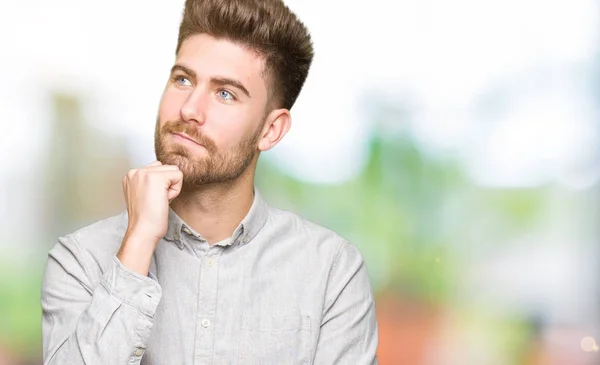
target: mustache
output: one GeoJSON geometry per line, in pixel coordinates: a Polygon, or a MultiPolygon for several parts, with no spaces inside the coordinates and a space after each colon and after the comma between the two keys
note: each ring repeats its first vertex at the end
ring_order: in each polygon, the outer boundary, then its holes
{"type": "Polygon", "coordinates": [[[214,152],[216,149],[216,145],[214,141],[208,137],[198,131],[195,127],[188,123],[186,123],[181,120],[173,121],[166,122],[162,128],[162,134],[164,135],[174,133],[181,133],[185,134],[195,141],[203,146],[210,152],[214,152]]]}

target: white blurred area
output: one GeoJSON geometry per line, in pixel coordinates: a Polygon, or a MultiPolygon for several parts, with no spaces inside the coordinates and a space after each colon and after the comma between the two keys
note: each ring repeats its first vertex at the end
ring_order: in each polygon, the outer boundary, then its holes
{"type": "MultiPolygon", "coordinates": [[[[501,317],[519,309],[543,315],[549,325],[590,327],[588,333],[573,332],[575,352],[583,336],[600,336],[594,328],[599,322],[598,233],[592,220],[598,218],[597,197],[589,191],[600,182],[600,38],[600,6],[596,0],[477,0],[327,1],[286,0],[313,33],[316,55],[306,86],[292,111],[293,127],[281,144],[265,156],[293,177],[308,182],[334,184],[350,179],[361,171],[367,159],[369,139],[374,128],[366,117],[365,92],[392,103],[401,99],[409,117],[389,122],[390,133],[408,130],[431,157],[456,157],[474,184],[485,189],[528,189],[549,186],[556,191],[547,203],[548,213],[523,236],[507,238],[497,231],[486,231],[485,213],[466,235],[473,239],[456,245],[452,253],[471,263],[456,281],[456,306],[485,308],[501,317]]],[[[94,129],[114,138],[124,138],[131,165],[143,165],[154,160],[153,137],[158,102],[172,62],[183,1],[108,0],[97,2],[74,0],[1,1],[0,6],[0,110],[3,132],[0,138],[0,203],[0,214],[5,242],[18,242],[14,236],[36,239],[36,231],[17,232],[12,228],[26,226],[38,205],[20,194],[36,184],[33,178],[42,167],[51,118],[49,92],[61,91],[81,96],[85,101],[83,113],[94,129]]],[[[471,338],[465,333],[449,332],[449,343],[466,350],[454,355],[450,347],[446,360],[434,359],[431,364],[504,364],[487,338],[471,338]]]]}

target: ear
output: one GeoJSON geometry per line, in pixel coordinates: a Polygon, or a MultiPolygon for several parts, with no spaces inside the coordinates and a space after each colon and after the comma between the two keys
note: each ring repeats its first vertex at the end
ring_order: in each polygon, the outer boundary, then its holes
{"type": "Polygon", "coordinates": [[[259,140],[258,147],[260,151],[266,151],[272,148],[284,137],[291,127],[291,115],[288,109],[276,109],[271,111],[267,117],[264,125],[261,139],[259,140]]]}

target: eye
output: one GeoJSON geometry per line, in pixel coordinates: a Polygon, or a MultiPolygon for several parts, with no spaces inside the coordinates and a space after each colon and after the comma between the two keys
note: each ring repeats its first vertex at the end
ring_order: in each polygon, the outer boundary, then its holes
{"type": "Polygon", "coordinates": [[[235,98],[229,91],[225,90],[219,90],[218,92],[218,96],[223,99],[226,100],[230,101],[231,100],[235,100],[235,98]]]}
{"type": "Polygon", "coordinates": [[[187,78],[183,76],[176,76],[175,78],[175,82],[180,85],[183,86],[190,86],[191,84],[190,80],[187,78]]]}

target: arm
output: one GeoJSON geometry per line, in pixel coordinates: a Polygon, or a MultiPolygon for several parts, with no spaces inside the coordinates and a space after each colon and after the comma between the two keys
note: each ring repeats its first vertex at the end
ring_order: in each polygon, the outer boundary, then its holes
{"type": "Polygon", "coordinates": [[[155,280],[145,277],[127,269],[114,256],[103,276],[94,285],[87,264],[93,260],[71,237],[60,239],[57,245],[50,251],[44,276],[41,301],[42,308],[43,356],[45,365],[64,364],[139,364],[150,335],[155,311],[161,296],[161,288],[155,280]]]}
{"type": "Polygon", "coordinates": [[[353,246],[345,242],[340,249],[335,260],[329,276],[323,317],[320,335],[317,345],[314,362],[316,364],[377,364],[376,354],[378,342],[378,333],[373,296],[367,270],[359,251],[353,246]]]}

